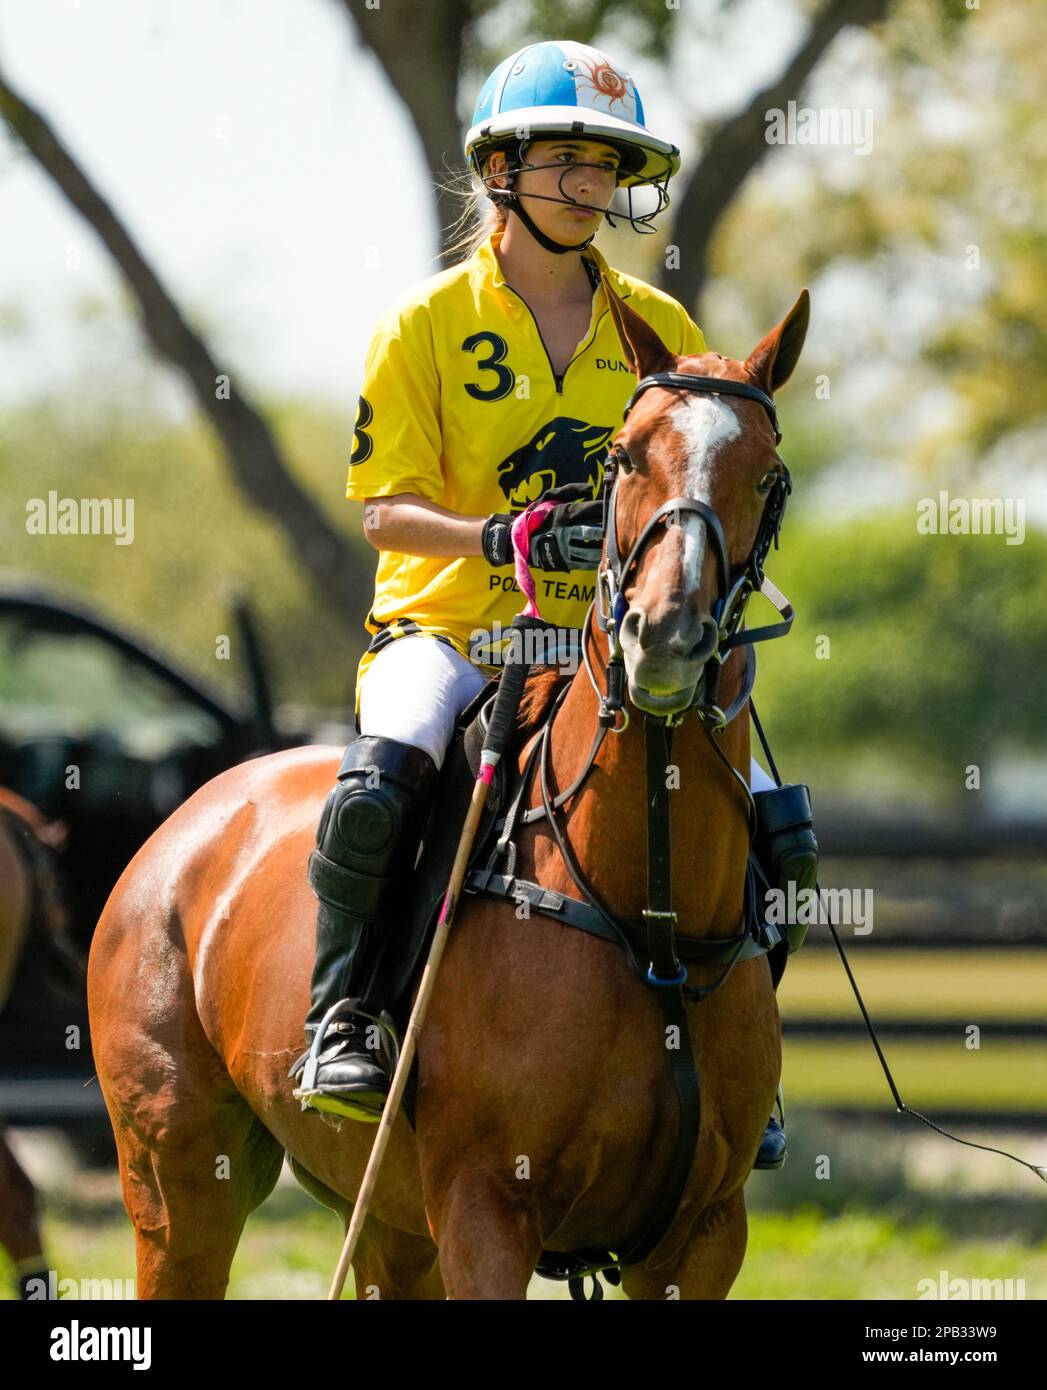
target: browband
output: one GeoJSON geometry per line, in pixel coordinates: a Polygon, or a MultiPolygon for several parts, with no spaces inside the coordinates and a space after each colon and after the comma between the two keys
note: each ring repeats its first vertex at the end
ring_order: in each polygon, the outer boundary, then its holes
{"type": "Polygon", "coordinates": [[[749,384],[728,379],[673,372],[662,372],[649,375],[639,381],[624,409],[623,421],[627,416],[638,396],[649,387],[661,386],[738,396],[754,400],[763,406],[768,415],[774,431],[776,444],[780,443],[782,436],[774,403],[767,393],[749,384]]]}

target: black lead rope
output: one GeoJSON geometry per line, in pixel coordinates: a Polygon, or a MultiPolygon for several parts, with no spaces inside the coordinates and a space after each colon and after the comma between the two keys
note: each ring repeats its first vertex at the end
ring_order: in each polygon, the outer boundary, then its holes
{"type": "MultiPolygon", "coordinates": [[[[905,1103],[901,1096],[879,1042],[871,1019],[865,1005],[828,909],[823,902],[820,884],[816,882],[815,887],[818,897],[819,908],[825,913],[825,919],[852,989],[898,1111],[912,1116],[940,1134],[962,1145],[1004,1156],[1029,1169],[1043,1181],[1047,1183],[1047,1166],[1036,1165],[1002,1149],[969,1141],[951,1133],[905,1103]]],[[[750,698],[750,712],[772,775],[779,788],[782,783],[754,704],[750,698]]]]}

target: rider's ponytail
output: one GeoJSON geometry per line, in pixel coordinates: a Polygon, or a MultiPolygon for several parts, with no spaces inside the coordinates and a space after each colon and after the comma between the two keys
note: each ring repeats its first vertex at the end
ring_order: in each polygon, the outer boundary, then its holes
{"type": "Polygon", "coordinates": [[[445,181],[435,180],[436,186],[451,198],[460,200],[463,204],[461,214],[451,228],[451,234],[462,232],[441,254],[441,258],[457,263],[469,259],[492,232],[504,229],[508,215],[504,208],[490,199],[485,189],[470,171],[461,171],[445,181]]]}

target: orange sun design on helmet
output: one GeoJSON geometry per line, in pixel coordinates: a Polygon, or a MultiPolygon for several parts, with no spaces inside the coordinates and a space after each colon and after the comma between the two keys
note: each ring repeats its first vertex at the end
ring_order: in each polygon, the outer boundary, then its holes
{"type": "Polygon", "coordinates": [[[587,70],[581,81],[588,81],[594,92],[609,98],[611,107],[618,101],[625,103],[629,90],[628,83],[625,77],[609,63],[582,59],[581,63],[587,70]]]}

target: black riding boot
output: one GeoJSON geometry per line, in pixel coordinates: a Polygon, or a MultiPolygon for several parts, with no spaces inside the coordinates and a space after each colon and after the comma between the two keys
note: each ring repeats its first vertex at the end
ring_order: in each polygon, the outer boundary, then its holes
{"type": "MultiPolygon", "coordinates": [[[[818,847],[813,828],[808,788],[803,784],[786,784],[781,787],[754,794],[757,816],[757,832],[754,843],[754,851],[770,887],[788,893],[789,882],[796,883],[796,893],[815,887],[818,867],[818,847]]],[[[783,1092],[780,1083],[776,1100],[780,1121],[771,1116],[753,1166],[760,1169],[777,1169],[783,1166],[787,1157],[783,1092]]],[[[775,991],[783,975],[788,955],[801,946],[808,930],[807,924],[787,923],[784,929],[785,939],[773,948],[768,956],[775,991]]]]}
{"type": "Polygon", "coordinates": [[[404,902],[437,773],[432,757],[420,748],[383,737],[361,735],[346,751],[335,787],[325,804],[307,874],[319,901],[311,1005],[304,1028],[309,1051],[291,1068],[291,1077],[302,1073],[300,1085],[293,1093],[303,1107],[372,1122],[379,1121],[398,1055],[398,1041],[381,992],[379,957],[384,936],[404,902]]]}

